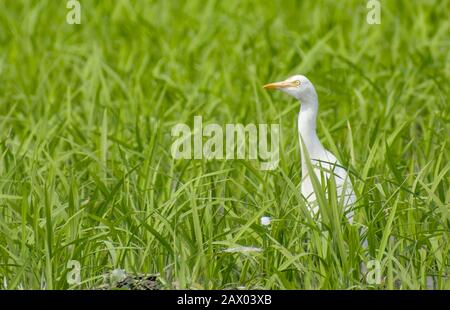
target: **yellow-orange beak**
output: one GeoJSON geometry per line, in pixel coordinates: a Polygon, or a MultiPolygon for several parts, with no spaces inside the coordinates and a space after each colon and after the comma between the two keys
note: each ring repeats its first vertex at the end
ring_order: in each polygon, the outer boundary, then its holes
{"type": "Polygon", "coordinates": [[[267,84],[262,87],[265,89],[280,89],[295,86],[295,84],[291,82],[281,81],[283,82],[276,82],[267,84]]]}

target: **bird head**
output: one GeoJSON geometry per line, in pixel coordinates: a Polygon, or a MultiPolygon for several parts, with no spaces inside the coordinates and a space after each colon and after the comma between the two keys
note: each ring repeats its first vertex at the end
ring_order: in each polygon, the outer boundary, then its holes
{"type": "Polygon", "coordinates": [[[283,81],[271,83],[262,86],[266,89],[271,89],[280,90],[296,98],[304,103],[309,102],[312,98],[317,96],[313,84],[309,80],[309,79],[302,75],[295,75],[290,77],[283,81]]]}

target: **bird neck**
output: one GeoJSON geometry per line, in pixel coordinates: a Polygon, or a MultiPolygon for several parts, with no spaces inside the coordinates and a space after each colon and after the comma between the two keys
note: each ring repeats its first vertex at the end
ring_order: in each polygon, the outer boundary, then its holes
{"type": "MultiPolygon", "coordinates": [[[[319,155],[323,148],[317,136],[316,131],[316,124],[318,109],[318,101],[317,96],[314,92],[311,96],[309,96],[302,101],[299,115],[298,116],[298,128],[302,161],[303,164],[305,159],[303,147],[302,146],[303,144],[308,153],[311,159],[314,159],[315,156],[319,155]]],[[[303,168],[306,167],[302,164],[303,168]]]]}

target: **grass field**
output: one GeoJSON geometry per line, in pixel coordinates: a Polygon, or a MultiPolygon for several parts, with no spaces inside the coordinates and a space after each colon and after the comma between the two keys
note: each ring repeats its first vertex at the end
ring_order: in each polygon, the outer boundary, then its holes
{"type": "MultiPolygon", "coordinates": [[[[138,0],[82,1],[82,25],[67,25],[65,1],[42,0],[0,1],[0,289],[44,289],[95,288],[105,272],[119,267],[131,273],[159,273],[163,288],[378,289],[425,289],[430,278],[436,289],[450,289],[450,176],[449,150],[450,1],[381,1],[381,25],[368,25],[366,1],[154,1],[138,0]],[[368,249],[362,247],[355,227],[331,220],[318,225],[307,216],[304,199],[300,195],[300,153],[296,124],[299,102],[278,93],[269,93],[260,86],[296,74],[305,74],[316,86],[320,102],[318,132],[323,144],[349,169],[358,198],[355,219],[367,226],[368,249]],[[192,126],[194,115],[202,115],[204,123],[276,123],[281,125],[280,162],[276,171],[261,171],[254,162],[243,160],[173,160],[170,153],[172,126],[180,122],[192,126]],[[370,283],[360,273],[360,264],[377,259],[381,268],[381,283],[370,283]],[[67,283],[70,260],[77,260],[81,267],[81,284],[67,283]],[[263,251],[223,252],[240,246],[257,247],[263,251]],[[259,224],[262,215],[274,218],[269,228],[259,224]]],[[[334,208],[329,200],[323,208],[334,208]]]]}

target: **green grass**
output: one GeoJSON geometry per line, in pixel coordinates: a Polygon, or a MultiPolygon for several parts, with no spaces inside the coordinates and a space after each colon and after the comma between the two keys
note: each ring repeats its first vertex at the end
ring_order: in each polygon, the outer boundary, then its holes
{"type": "MultiPolygon", "coordinates": [[[[52,289],[89,288],[96,286],[103,273],[116,267],[139,273],[159,273],[166,288],[192,288],[218,289],[234,287],[292,289],[425,289],[427,277],[433,276],[436,289],[450,289],[449,267],[450,211],[449,115],[450,41],[450,1],[382,1],[381,25],[366,24],[366,1],[150,1],[138,0],[82,1],[82,25],[67,25],[65,1],[0,1],[0,288],[52,289]],[[300,73],[310,77],[319,93],[319,137],[350,171],[358,198],[356,219],[367,226],[368,250],[361,248],[357,230],[328,216],[320,226],[308,216],[300,191],[300,153],[296,125],[298,102],[281,94],[265,92],[260,85],[300,73]],[[192,127],[194,115],[202,115],[204,123],[280,123],[282,129],[279,169],[264,172],[250,161],[173,160],[170,155],[171,127],[183,121],[192,127]],[[359,273],[360,262],[379,259],[383,281],[378,285],[369,284],[359,273]],[[81,286],[67,284],[68,260],[78,260],[81,265],[81,286]],[[263,252],[225,253],[221,250],[239,245],[264,248],[263,252]],[[265,215],[275,218],[269,229],[260,225],[259,218],[265,215]]],[[[323,196],[323,214],[336,215],[337,200],[323,196]]]]}

